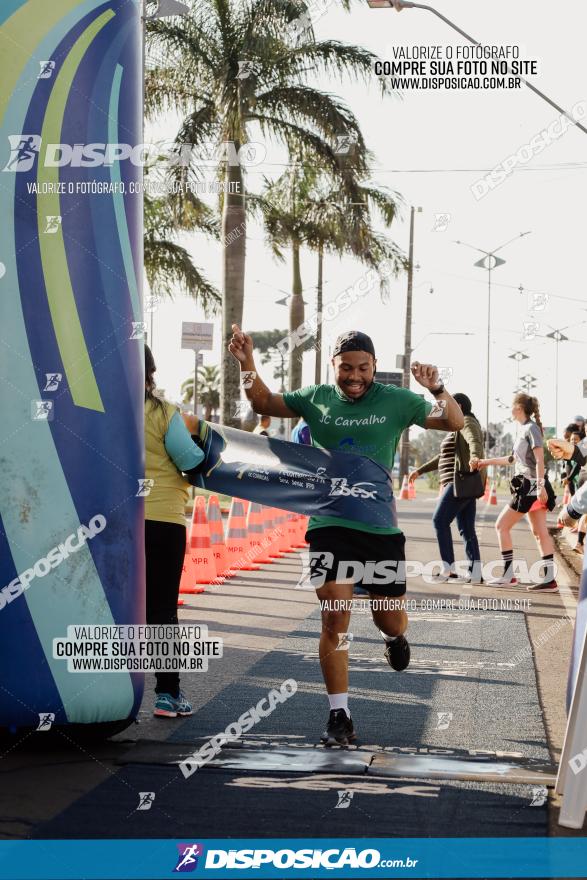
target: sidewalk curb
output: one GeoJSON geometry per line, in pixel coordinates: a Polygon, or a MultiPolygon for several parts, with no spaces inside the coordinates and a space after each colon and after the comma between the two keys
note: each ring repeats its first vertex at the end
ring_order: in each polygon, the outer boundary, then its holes
{"type": "Polygon", "coordinates": [[[575,553],[570,545],[568,538],[568,531],[566,528],[561,530],[555,527],[549,530],[552,536],[557,551],[564,561],[572,576],[576,577],[580,579],[583,567],[583,557],[575,553]]]}

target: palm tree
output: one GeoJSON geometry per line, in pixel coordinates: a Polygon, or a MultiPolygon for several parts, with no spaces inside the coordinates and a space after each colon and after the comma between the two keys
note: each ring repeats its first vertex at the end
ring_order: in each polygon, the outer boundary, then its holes
{"type": "Polygon", "coordinates": [[[196,267],[189,253],[178,241],[182,233],[200,231],[218,239],[218,225],[211,210],[200,200],[190,194],[188,198],[178,199],[175,195],[150,196],[147,188],[144,194],[144,268],[150,289],[172,296],[176,289],[199,301],[207,315],[212,314],[219,308],[221,301],[220,293],[213,284],[207,280],[200,269],[196,267]]]}
{"type": "MultiPolygon", "coordinates": [[[[283,246],[291,246],[293,273],[290,307],[290,335],[304,322],[303,288],[300,267],[300,250],[305,245],[318,252],[317,315],[322,314],[323,264],[325,251],[341,255],[347,251],[369,266],[376,268],[385,260],[390,261],[396,274],[405,264],[401,251],[393,242],[374,230],[371,221],[371,210],[375,207],[386,226],[390,226],[397,213],[398,197],[384,189],[361,184],[350,175],[341,184],[326,173],[299,163],[273,182],[266,181],[263,195],[255,199],[255,206],[262,211],[267,232],[275,256],[283,260],[283,246]]],[[[301,386],[302,352],[289,343],[289,375],[290,391],[301,386]]],[[[320,383],[321,320],[317,320],[315,341],[316,359],[315,382],[320,383]]]]}
{"type": "MultiPolygon", "coordinates": [[[[204,419],[210,421],[214,413],[218,410],[220,403],[220,372],[218,366],[200,366],[197,371],[198,383],[198,402],[204,406],[204,419]]],[[[194,390],[194,379],[192,375],[182,383],[181,389],[183,396],[183,402],[187,404],[193,400],[194,390]]]]}
{"type": "MultiPolygon", "coordinates": [[[[316,41],[309,18],[311,5],[303,0],[190,0],[190,12],[180,19],[149,21],[147,28],[149,67],[146,76],[146,112],[151,118],[170,109],[183,116],[176,138],[177,151],[182,157],[173,170],[177,178],[186,182],[201,177],[202,148],[209,154],[210,145],[230,145],[225,157],[217,161],[217,173],[223,177],[226,191],[221,198],[223,253],[223,309],[222,418],[225,424],[239,424],[230,413],[230,401],[239,397],[238,367],[226,349],[233,323],[241,323],[244,297],[246,225],[246,198],[241,149],[262,138],[272,138],[309,163],[330,168],[333,173],[345,175],[347,164],[336,151],[338,137],[345,136],[355,144],[353,165],[366,171],[366,149],[357,120],[342,100],[309,84],[311,76],[323,74],[360,77],[366,82],[372,79],[373,54],[364,49],[330,40],[316,41]],[[188,155],[180,149],[182,144],[194,145],[188,155]]],[[[384,78],[379,83],[383,94],[389,90],[384,78]]]]}
{"type": "MultiPolygon", "coordinates": [[[[321,317],[323,305],[324,252],[334,253],[340,256],[347,251],[366,265],[379,271],[383,263],[387,263],[394,275],[407,268],[406,258],[396,244],[373,228],[371,217],[375,212],[385,227],[390,227],[397,215],[400,197],[384,188],[356,183],[351,187],[329,189],[327,183],[324,190],[317,189],[307,207],[317,233],[308,241],[309,246],[318,253],[318,262],[316,312],[321,317]]],[[[322,323],[321,318],[317,323],[315,349],[315,384],[321,384],[322,323]]],[[[387,276],[380,275],[380,291],[382,298],[387,276]]]]}

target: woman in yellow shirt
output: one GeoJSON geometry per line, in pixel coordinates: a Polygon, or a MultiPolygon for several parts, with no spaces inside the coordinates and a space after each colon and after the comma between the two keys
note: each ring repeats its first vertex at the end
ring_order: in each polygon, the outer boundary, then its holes
{"type": "MultiPolygon", "coordinates": [[[[186,543],[185,509],[189,484],[186,474],[196,472],[204,457],[202,450],[194,443],[176,406],[156,396],[154,376],[156,365],[150,348],[145,345],[145,446],[146,450],[145,475],[149,492],[145,499],[146,597],[146,619],[149,624],[178,623],[177,604],[186,543]]],[[[180,688],[179,674],[175,672],[156,673],[156,698],[154,714],[161,717],[174,717],[192,714],[192,707],[180,688]]]]}

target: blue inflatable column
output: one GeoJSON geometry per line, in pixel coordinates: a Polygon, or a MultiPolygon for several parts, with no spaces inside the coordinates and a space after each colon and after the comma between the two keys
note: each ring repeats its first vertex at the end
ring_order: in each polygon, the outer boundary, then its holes
{"type": "Polygon", "coordinates": [[[53,656],[53,638],[66,636],[68,625],[134,624],[144,620],[144,510],[139,488],[144,466],[143,449],[142,229],[141,163],[142,117],[141,20],[138,0],[4,0],[0,6],[0,402],[0,728],[38,727],[40,715],[48,715],[56,725],[109,723],[122,727],[136,716],[142,694],[142,676],[127,673],[68,673],[66,660],[53,656]]]}

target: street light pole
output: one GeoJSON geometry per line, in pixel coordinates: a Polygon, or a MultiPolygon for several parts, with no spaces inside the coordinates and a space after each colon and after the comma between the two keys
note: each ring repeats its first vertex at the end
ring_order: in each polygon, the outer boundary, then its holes
{"type": "MultiPolygon", "coordinates": [[[[414,242],[414,224],[416,210],[419,214],[423,209],[411,206],[410,215],[409,248],[408,259],[406,315],[405,326],[402,385],[405,389],[410,387],[410,364],[412,349],[412,314],[413,292],[413,274],[414,266],[413,262],[414,242]]],[[[406,428],[402,434],[400,450],[400,470],[399,475],[400,483],[408,472],[409,464],[409,428],[406,428]]]]}
{"type": "Polygon", "coordinates": [[[491,337],[490,333],[491,323],[491,275],[493,260],[489,257],[487,258],[488,266],[488,301],[487,324],[487,338],[486,367],[487,371],[486,376],[486,441],[485,445],[487,455],[489,452],[489,428],[490,390],[490,371],[491,337]]]}
{"type": "MultiPolygon", "coordinates": [[[[472,44],[478,46],[483,45],[476,40],[442,14],[436,9],[428,5],[415,2],[408,2],[408,0],[367,0],[369,7],[374,9],[381,8],[395,8],[398,12],[404,9],[418,9],[429,11],[472,44]]],[[[517,75],[520,81],[531,91],[560,113],[572,121],[577,128],[587,135],[587,128],[574,118],[569,112],[565,111],[562,107],[538,89],[522,76],[517,75]]]]}
{"type": "Polygon", "coordinates": [[[486,269],[488,273],[488,299],[487,322],[486,383],[486,441],[485,443],[486,453],[489,453],[488,441],[489,429],[490,387],[491,338],[491,297],[492,291],[491,284],[492,270],[500,266],[504,265],[506,261],[494,255],[513,242],[529,234],[531,231],[526,231],[507,241],[503,244],[489,252],[480,248],[461,241],[455,241],[456,244],[468,247],[485,255],[473,265],[476,267],[486,269]]]}
{"type": "Polygon", "coordinates": [[[562,332],[566,327],[558,329],[554,329],[551,333],[546,334],[546,338],[552,338],[555,342],[555,421],[555,435],[558,428],[558,413],[559,395],[558,382],[559,360],[559,343],[561,342],[568,341],[568,337],[562,332]]]}
{"type": "Polygon", "coordinates": [[[508,356],[508,358],[515,360],[517,364],[517,379],[516,379],[518,387],[520,382],[520,365],[522,360],[529,359],[529,356],[524,353],[526,352],[519,351],[515,351],[514,353],[508,356]]]}

